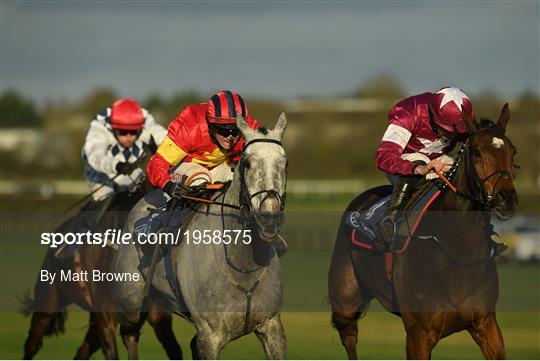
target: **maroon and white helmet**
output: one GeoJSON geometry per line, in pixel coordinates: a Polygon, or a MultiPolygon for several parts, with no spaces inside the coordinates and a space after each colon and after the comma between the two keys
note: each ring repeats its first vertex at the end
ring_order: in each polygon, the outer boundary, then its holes
{"type": "Polygon", "coordinates": [[[470,99],[461,89],[453,87],[446,87],[439,90],[432,98],[431,107],[434,113],[433,121],[442,128],[450,132],[467,133],[469,129],[462,116],[462,111],[467,114],[472,118],[474,118],[474,114],[472,108],[472,103],[470,99]]]}

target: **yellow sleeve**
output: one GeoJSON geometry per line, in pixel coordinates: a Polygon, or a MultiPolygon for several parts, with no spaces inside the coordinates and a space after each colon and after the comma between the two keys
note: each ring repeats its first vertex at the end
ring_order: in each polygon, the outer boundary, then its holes
{"type": "Polygon", "coordinates": [[[180,148],[174,141],[167,136],[160,145],[157,151],[157,153],[165,159],[169,164],[173,166],[177,164],[185,157],[186,157],[187,153],[180,148]]]}

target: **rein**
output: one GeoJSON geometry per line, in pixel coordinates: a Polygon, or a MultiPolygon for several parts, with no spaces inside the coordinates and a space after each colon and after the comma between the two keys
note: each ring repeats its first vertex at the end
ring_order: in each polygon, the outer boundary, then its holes
{"type": "MultiPolygon", "coordinates": [[[[208,199],[186,195],[182,195],[181,198],[202,203],[218,205],[229,208],[240,210],[243,212],[242,216],[247,218],[247,214],[249,214],[251,210],[251,200],[255,197],[261,194],[266,194],[266,195],[261,202],[261,205],[269,196],[275,196],[280,201],[280,210],[283,211],[286,194],[280,195],[276,190],[261,190],[249,195],[245,186],[244,167],[239,163],[239,169],[241,181],[240,205],[237,205],[224,202],[218,202],[208,199]]],[[[250,145],[256,143],[271,143],[276,144],[282,147],[282,142],[272,139],[254,139],[247,143],[243,147],[243,152],[250,145]]],[[[223,186],[217,187],[213,187],[210,185],[205,189],[218,189],[223,188],[223,186]]],[[[224,196],[228,188],[228,185],[223,193],[224,196]]]]}

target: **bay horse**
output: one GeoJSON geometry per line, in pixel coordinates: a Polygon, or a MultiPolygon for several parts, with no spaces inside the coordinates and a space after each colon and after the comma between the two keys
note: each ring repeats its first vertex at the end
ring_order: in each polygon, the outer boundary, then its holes
{"type": "MultiPolygon", "coordinates": [[[[34,289],[34,299],[27,297],[23,301],[23,313],[32,314],[29,332],[24,347],[24,359],[32,359],[42,346],[43,337],[65,332],[66,307],[73,303],[90,313],[88,329],[84,341],[75,354],[75,359],[87,359],[101,347],[106,359],[118,359],[116,340],[116,333],[118,322],[112,282],[93,282],[90,276],[87,283],[72,282],[59,282],[61,271],[77,273],[85,270],[92,274],[92,270],[111,272],[118,252],[110,246],[86,245],[79,247],[80,261],[64,264],[55,255],[55,249],[49,248],[40,269],[58,274],[54,283],[42,282],[38,276],[34,289]]],[[[128,212],[139,199],[152,188],[146,180],[135,192],[121,192],[112,196],[110,206],[92,232],[104,233],[108,229],[121,229],[127,217],[128,212]]],[[[172,316],[156,303],[152,301],[151,310],[147,319],[171,359],[182,359],[182,351],[172,331],[172,316]]],[[[55,231],[61,232],[68,230],[69,219],[55,231]]]]}
{"type": "MultiPolygon", "coordinates": [[[[194,214],[181,228],[184,239],[176,246],[167,246],[155,269],[152,284],[169,311],[180,315],[194,324],[197,333],[190,343],[193,358],[217,359],[222,349],[233,340],[253,332],[261,340],[267,359],[284,359],[286,355],[286,340],[280,317],[282,298],[282,280],[280,262],[272,245],[283,222],[287,159],[281,140],[287,123],[286,116],[282,113],[273,130],[260,127],[256,130],[251,129],[240,115],[237,119],[237,126],[246,142],[231,182],[212,204],[202,204],[197,207],[194,214]],[[219,235],[208,242],[192,242],[196,231],[219,235]],[[236,241],[226,240],[226,232],[241,232],[240,240],[236,241]],[[191,236],[191,241],[186,240],[185,231],[191,236]]],[[[143,300],[145,280],[138,282],[125,282],[116,284],[121,312],[121,333],[130,359],[139,358],[137,353],[141,315],[145,310],[143,300]]],[[[143,251],[134,244],[120,246],[115,272],[141,272],[138,266],[143,258],[143,251]]],[[[149,214],[148,208],[152,205],[151,192],[133,208],[126,224],[126,231],[132,233],[141,227],[150,228],[147,224],[135,225],[149,214]]],[[[168,202],[163,193],[156,191],[155,198],[161,198],[160,203],[168,202]]],[[[149,272],[142,271],[142,275],[146,278],[149,272]]]]}
{"type": "Polygon", "coordinates": [[[517,194],[513,181],[515,176],[513,160],[517,150],[505,134],[510,115],[508,104],[504,104],[497,123],[484,119],[479,123],[463,114],[471,131],[455,164],[453,184],[457,193],[444,189],[431,205],[419,226],[409,236],[411,241],[403,253],[394,255],[393,279],[389,282],[385,267],[385,256],[367,251],[351,250],[351,228],[343,222],[348,212],[355,211],[362,212],[392,192],[392,186],[376,187],[361,194],[348,205],[338,233],[333,252],[329,274],[329,297],[332,309],[332,323],[338,331],[349,359],[357,359],[356,347],[358,330],[357,322],[374,297],[388,311],[401,317],[406,333],[406,356],[410,359],[427,359],[440,339],[463,330],[468,331],[487,359],[505,359],[504,341],[495,314],[499,290],[497,270],[492,247],[489,246],[490,222],[491,214],[504,221],[512,216],[517,204],[517,194]]]}

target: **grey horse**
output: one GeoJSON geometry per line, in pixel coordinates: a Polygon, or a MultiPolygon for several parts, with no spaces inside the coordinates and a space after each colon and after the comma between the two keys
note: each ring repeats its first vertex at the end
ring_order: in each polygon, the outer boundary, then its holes
{"type": "MultiPolygon", "coordinates": [[[[280,316],[280,309],[282,302],[282,281],[280,263],[272,245],[284,220],[283,210],[286,186],[287,160],[281,141],[288,120],[282,112],[273,130],[262,128],[253,131],[240,115],[237,120],[237,125],[245,141],[244,149],[230,184],[223,196],[210,205],[199,205],[195,214],[183,228],[181,232],[192,232],[198,230],[243,231],[237,243],[211,242],[195,244],[184,239],[180,245],[166,248],[169,257],[163,256],[157,264],[152,282],[152,288],[167,309],[193,322],[197,332],[190,344],[194,358],[217,359],[221,350],[230,342],[253,331],[261,342],[268,359],[286,359],[286,339],[280,316]],[[171,268],[174,277],[171,281],[171,268]]],[[[120,247],[115,272],[142,273],[141,281],[118,283],[116,289],[121,314],[120,318],[122,338],[131,359],[138,358],[137,345],[139,336],[144,283],[147,272],[139,264],[143,254],[137,245],[125,245],[120,247]]],[[[160,189],[142,199],[132,210],[126,224],[126,231],[133,233],[135,221],[148,214],[148,209],[167,202],[167,198],[160,189]]]]}

